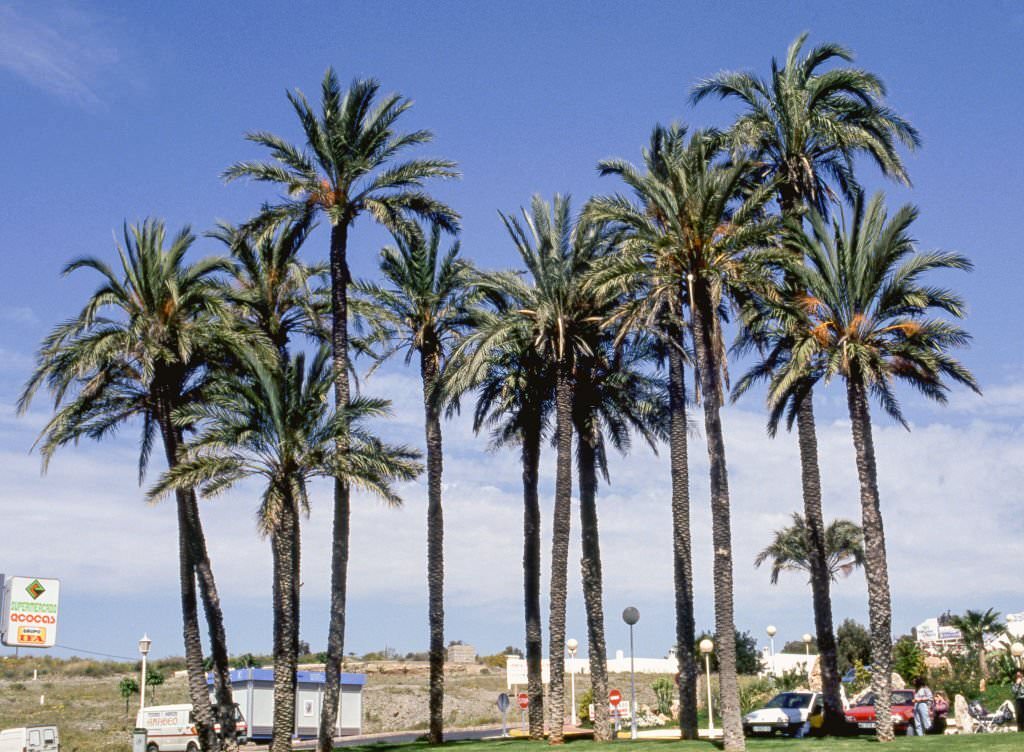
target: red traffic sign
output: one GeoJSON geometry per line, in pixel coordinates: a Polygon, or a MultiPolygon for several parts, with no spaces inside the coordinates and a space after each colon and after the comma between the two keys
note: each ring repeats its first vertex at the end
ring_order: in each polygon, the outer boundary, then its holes
{"type": "Polygon", "coordinates": [[[529,704],[529,698],[527,693],[522,692],[517,695],[517,700],[519,708],[524,710],[528,708],[529,704]]]}
{"type": "Polygon", "coordinates": [[[622,696],[620,691],[616,689],[612,689],[609,693],[609,702],[614,706],[618,706],[622,699],[622,696]]]}

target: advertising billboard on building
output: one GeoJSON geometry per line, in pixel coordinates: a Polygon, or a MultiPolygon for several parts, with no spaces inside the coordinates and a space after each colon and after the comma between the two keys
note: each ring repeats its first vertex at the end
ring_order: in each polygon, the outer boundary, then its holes
{"type": "Polygon", "coordinates": [[[16,576],[7,578],[4,583],[0,627],[0,637],[5,645],[15,647],[51,647],[56,644],[59,604],[60,582],[55,579],[16,576]]]}

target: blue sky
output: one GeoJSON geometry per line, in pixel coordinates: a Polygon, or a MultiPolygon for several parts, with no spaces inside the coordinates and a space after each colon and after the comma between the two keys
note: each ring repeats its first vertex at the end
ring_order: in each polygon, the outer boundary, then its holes
{"type": "MultiPolygon", "coordinates": [[[[1009,231],[1023,202],[1021,137],[1024,10],[1017,3],[787,3],[378,3],[231,3],[0,3],[0,128],[6,148],[0,183],[5,211],[0,236],[6,272],[0,286],[0,442],[0,514],[10,529],[39,531],[40,543],[0,546],[0,571],[64,578],[65,615],[60,643],[130,657],[136,637],[148,629],[157,654],[180,653],[172,508],[145,506],[134,482],[134,429],[110,445],[67,450],[41,478],[36,456],[26,454],[47,408],[42,399],[24,419],[14,419],[12,404],[31,367],[31,353],[51,325],[74,312],[95,283],[86,274],[61,280],[60,267],[82,253],[109,257],[118,225],[153,215],[203,231],[218,219],[245,220],[268,194],[256,185],[223,185],[218,174],[234,160],[260,156],[242,133],[260,128],[297,139],[297,126],[283,93],[297,86],[315,98],[324,69],[333,64],[343,80],[370,75],[416,102],[404,126],[432,128],[437,140],[421,153],[456,159],[465,177],[434,190],[463,214],[464,252],[485,268],[512,265],[512,249],[495,213],[524,205],[532,193],[570,192],[577,200],[619,187],[595,174],[596,160],[615,155],[635,161],[655,121],[726,125],[735,109],[720,103],[687,104],[692,83],[725,67],[762,72],[800,31],[845,44],[889,85],[889,103],[922,131],[924,147],[906,158],[914,189],[882,184],[865,164],[862,180],[922,209],[915,229],[922,248],[955,248],[974,259],[976,272],[944,278],[968,298],[974,345],[963,355],[986,389],[985,399],[956,394],[945,411],[907,398],[912,434],[879,421],[879,456],[899,632],[946,608],[1024,609],[1016,581],[1005,572],[1019,556],[1024,400],[1021,328],[1014,323],[1021,282],[1016,238],[1009,231]]],[[[514,455],[488,454],[462,421],[448,429],[449,635],[491,651],[522,642],[518,478],[514,455]]],[[[809,600],[798,576],[772,589],[749,562],[799,501],[793,440],[763,438],[761,406],[752,398],[725,413],[735,512],[738,625],[762,638],[769,621],[795,639],[811,625],[809,600]]],[[[632,601],[641,608],[640,652],[662,654],[672,639],[666,462],[638,449],[633,458],[616,462],[601,507],[611,651],[625,645],[618,613],[632,601]]],[[[382,510],[369,500],[356,510],[348,648],[360,653],[388,644],[406,653],[426,645],[422,484],[410,485],[404,511],[382,510]]],[[[234,653],[270,649],[269,550],[256,536],[251,488],[204,507],[234,653]]],[[[856,487],[842,395],[834,388],[820,397],[826,515],[857,517],[856,487]]],[[[328,496],[320,489],[305,535],[303,636],[316,647],[325,641],[328,496]]],[[[371,382],[370,391],[396,400],[396,419],[382,430],[407,441],[420,441],[416,375],[393,367],[371,382]]],[[[697,578],[709,578],[703,445],[696,436],[692,445],[697,578]]],[[[359,224],[350,249],[356,274],[371,275],[383,234],[359,224]]],[[[836,618],[867,616],[861,576],[836,586],[836,618]]],[[[698,585],[698,626],[712,624],[710,588],[698,585]]],[[[584,637],[578,583],[570,607],[570,629],[584,637]]],[[[324,257],[322,233],[308,243],[309,259],[324,257]]],[[[218,250],[202,239],[196,253],[218,250]]]]}

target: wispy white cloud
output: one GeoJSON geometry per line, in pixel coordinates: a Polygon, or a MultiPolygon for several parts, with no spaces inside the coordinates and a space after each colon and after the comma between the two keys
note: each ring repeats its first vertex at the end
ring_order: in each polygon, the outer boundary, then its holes
{"type": "Polygon", "coordinates": [[[26,7],[0,3],[0,67],[41,89],[72,103],[88,108],[96,108],[102,105],[101,75],[120,60],[118,51],[110,44],[97,19],[82,10],[63,4],[34,4],[26,7]]]}

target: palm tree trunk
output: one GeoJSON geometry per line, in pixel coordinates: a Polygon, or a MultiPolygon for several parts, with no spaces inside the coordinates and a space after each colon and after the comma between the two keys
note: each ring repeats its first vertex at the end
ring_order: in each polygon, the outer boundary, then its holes
{"type": "Polygon", "coordinates": [[[238,748],[235,721],[235,713],[228,658],[227,644],[222,611],[209,557],[204,533],[199,516],[197,500],[193,491],[187,493],[186,511],[190,521],[189,539],[200,595],[209,632],[216,716],[221,729],[220,742],[225,752],[232,752],[238,748]]]}
{"type": "Polygon", "coordinates": [[[831,576],[828,568],[822,504],[815,419],[813,409],[813,394],[809,390],[798,407],[797,420],[804,508],[804,516],[806,523],[808,561],[821,674],[824,711],[824,728],[828,734],[843,731],[845,724],[843,709],[840,697],[836,642],[834,634],[830,593],[831,576]]]}
{"type": "Polygon", "coordinates": [[[714,350],[715,308],[705,281],[696,279],[694,286],[695,299],[692,306],[697,367],[704,404],[705,429],[710,467],[710,479],[715,609],[715,631],[718,637],[716,648],[719,666],[720,698],[725,751],[736,752],[746,749],[743,735],[736,661],[730,504],[725,444],[720,415],[721,398],[719,380],[719,364],[714,350]]]}
{"type": "Polygon", "coordinates": [[[428,506],[427,511],[427,559],[429,646],[429,744],[443,744],[444,678],[445,647],[444,634],[444,575],[442,487],[443,452],[441,426],[434,395],[438,373],[438,354],[435,348],[428,346],[421,353],[421,373],[423,388],[427,461],[428,506]]]}
{"type": "MultiPolygon", "coordinates": [[[[344,647],[351,505],[349,486],[337,477],[334,483],[334,515],[332,531],[330,614],[325,669],[325,684],[322,702],[317,745],[317,752],[331,752],[339,708],[340,677],[344,647]]],[[[348,227],[345,219],[331,227],[330,268],[331,275],[332,327],[331,336],[335,374],[334,392],[336,409],[343,410],[347,408],[350,396],[348,373],[347,290],[350,279],[346,256],[348,227]]],[[[347,441],[341,440],[339,449],[347,450],[347,441]]]]}
{"type": "Polygon", "coordinates": [[[542,739],[544,732],[542,665],[542,633],[540,600],[541,582],[541,516],[538,488],[541,435],[540,418],[525,420],[522,441],[522,471],[524,502],[524,552],[523,557],[527,676],[529,704],[528,709],[530,738],[534,740],[542,739]]]}
{"type": "Polygon", "coordinates": [[[685,375],[682,353],[677,349],[683,345],[682,333],[677,326],[669,331],[669,398],[670,422],[671,502],[676,629],[676,654],[679,667],[678,682],[680,705],[679,715],[680,735],[682,739],[697,739],[697,679],[698,669],[694,653],[696,635],[693,600],[692,554],[690,522],[690,506],[688,476],[688,450],[685,375]]]}
{"type": "MultiPolygon", "coordinates": [[[[562,744],[565,712],[564,693],[565,617],[566,609],[568,553],[571,525],[572,461],[572,397],[571,366],[564,357],[558,361],[556,379],[556,481],[552,531],[552,547],[550,589],[549,644],[550,681],[549,686],[549,739],[551,744],[562,744]]],[[[600,702],[601,698],[595,698],[595,704],[600,702]]]]}
{"type": "MultiPolygon", "coordinates": [[[[205,541],[202,532],[195,495],[192,489],[176,490],[176,497],[179,527],[179,558],[184,641],[188,671],[189,696],[192,701],[201,748],[204,752],[221,749],[221,743],[214,729],[215,717],[210,701],[202,652],[196,595],[197,554],[205,554],[205,541]]],[[[212,602],[201,578],[198,589],[203,597],[212,647],[216,643],[223,657],[224,673],[215,670],[215,691],[219,689],[218,702],[225,691],[231,711],[230,728],[234,744],[234,712],[229,679],[223,679],[227,674],[227,652],[219,601],[212,602]]],[[[167,387],[158,385],[153,389],[156,393],[156,414],[169,470],[177,466],[179,449],[182,443],[181,433],[171,422],[172,407],[167,387]]],[[[207,557],[205,561],[208,583],[212,585],[212,574],[207,557]]],[[[216,599],[215,587],[212,598],[216,599]]]]}
{"type": "Polygon", "coordinates": [[[292,752],[292,736],[295,729],[295,703],[297,656],[299,625],[299,598],[298,577],[300,552],[298,545],[298,518],[293,499],[286,493],[287,498],[282,499],[281,517],[271,534],[273,569],[274,636],[273,640],[274,672],[272,739],[269,752],[292,752]]]}
{"type": "Polygon", "coordinates": [[[865,555],[865,573],[867,578],[872,656],[872,688],[876,697],[877,736],[880,741],[892,741],[893,735],[890,708],[892,650],[891,597],[888,578],[884,531],[881,513],[870,415],[866,389],[859,373],[852,369],[847,381],[847,394],[860,488],[865,555]]]}
{"type": "Polygon", "coordinates": [[[203,752],[210,752],[218,748],[218,741],[214,729],[214,718],[210,704],[202,650],[196,591],[195,570],[192,562],[186,498],[191,491],[178,489],[176,493],[179,535],[179,567],[185,660],[188,677],[188,693],[194,709],[195,723],[200,747],[203,752]]]}
{"type": "Polygon", "coordinates": [[[602,575],[596,502],[597,491],[596,454],[590,433],[583,427],[577,426],[579,491],[582,544],[581,568],[583,593],[586,611],[588,632],[588,652],[594,710],[593,727],[595,741],[610,741],[612,736],[607,700],[608,695],[607,656],[604,628],[602,575]]]}

